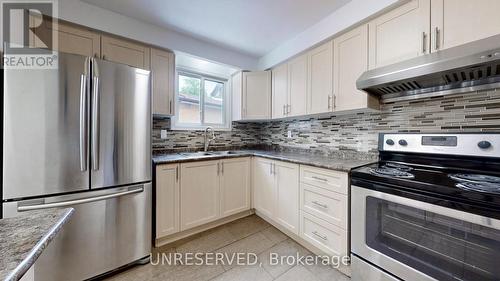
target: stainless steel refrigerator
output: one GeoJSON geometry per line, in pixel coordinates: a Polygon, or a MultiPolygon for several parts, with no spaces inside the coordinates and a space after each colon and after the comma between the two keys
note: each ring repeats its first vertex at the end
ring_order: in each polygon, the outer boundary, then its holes
{"type": "Polygon", "coordinates": [[[3,163],[3,192],[2,203],[3,217],[16,216],[26,211],[47,208],[73,207],[75,211],[69,222],[39,258],[34,267],[35,280],[81,280],[94,277],[131,263],[146,260],[151,250],[151,193],[151,96],[149,71],[84,56],[58,53],[58,68],[53,70],[4,70],[3,163]]]}

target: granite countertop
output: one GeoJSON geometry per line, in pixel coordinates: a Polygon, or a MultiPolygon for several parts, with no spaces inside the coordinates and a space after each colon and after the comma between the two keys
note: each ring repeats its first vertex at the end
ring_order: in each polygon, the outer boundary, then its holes
{"type": "Polygon", "coordinates": [[[174,153],[155,155],[153,157],[153,164],[162,164],[199,161],[204,160],[215,160],[227,158],[242,157],[255,156],[288,162],[307,165],[340,171],[348,172],[354,168],[376,162],[378,160],[372,159],[358,159],[342,157],[338,155],[330,155],[314,153],[308,153],[305,151],[286,151],[264,150],[235,150],[238,154],[201,156],[188,156],[178,153],[174,153]]]}
{"type": "Polygon", "coordinates": [[[55,237],[73,213],[75,209],[69,208],[64,209],[48,209],[24,212],[19,217],[8,218],[0,220],[0,280],[19,280],[29,269],[34,263],[43,251],[55,237]]]}

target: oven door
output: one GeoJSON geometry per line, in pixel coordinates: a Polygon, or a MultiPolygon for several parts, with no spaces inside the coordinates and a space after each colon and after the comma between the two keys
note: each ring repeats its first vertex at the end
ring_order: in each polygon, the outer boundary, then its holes
{"type": "Polygon", "coordinates": [[[355,186],[351,186],[351,200],[352,252],[363,259],[404,280],[412,281],[425,280],[462,281],[491,280],[500,280],[500,220],[493,219],[398,196],[355,186]]]}

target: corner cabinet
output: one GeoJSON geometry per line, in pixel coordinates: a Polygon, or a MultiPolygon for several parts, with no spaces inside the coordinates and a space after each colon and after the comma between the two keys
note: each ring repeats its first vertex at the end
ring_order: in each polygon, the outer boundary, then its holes
{"type": "Polygon", "coordinates": [[[242,111],[242,120],[263,120],[271,118],[271,71],[254,71],[252,72],[242,72],[242,111]]]}
{"type": "Polygon", "coordinates": [[[429,53],[430,43],[430,38],[429,34],[430,28],[430,0],[413,0],[375,19],[368,23],[369,29],[370,60],[368,68],[372,69],[416,57],[424,54],[429,53]]]}
{"type": "Polygon", "coordinates": [[[153,114],[164,115],[174,115],[175,81],[175,57],[174,53],[156,48],[151,48],[151,60],[150,64],[151,68],[152,84],[153,110],[153,114]]]}
{"type": "Polygon", "coordinates": [[[155,192],[156,196],[155,200],[156,210],[156,214],[155,218],[156,222],[156,237],[163,237],[175,233],[179,231],[179,196],[180,192],[179,185],[179,170],[180,168],[178,164],[170,164],[168,165],[158,165],[156,168],[156,187],[155,192]]]}
{"type": "Polygon", "coordinates": [[[128,40],[120,38],[110,36],[106,35],[101,35],[101,58],[105,60],[124,64],[143,69],[150,70],[150,46],[145,45],[128,40]]]}
{"type": "Polygon", "coordinates": [[[380,107],[377,99],[356,88],[356,81],[362,73],[368,69],[368,27],[364,25],[353,30],[338,37],[333,40],[334,58],[334,69],[333,74],[334,96],[333,105],[334,111],[341,111],[367,108],[376,109],[380,107]]]}

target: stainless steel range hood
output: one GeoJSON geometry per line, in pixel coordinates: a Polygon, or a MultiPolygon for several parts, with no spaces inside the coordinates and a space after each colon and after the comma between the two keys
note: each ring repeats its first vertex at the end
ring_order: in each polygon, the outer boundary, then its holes
{"type": "Polygon", "coordinates": [[[500,88],[500,34],[488,38],[419,57],[402,62],[367,71],[357,80],[357,88],[375,96],[379,96],[382,102],[389,102],[443,95],[487,89],[500,88]]]}

